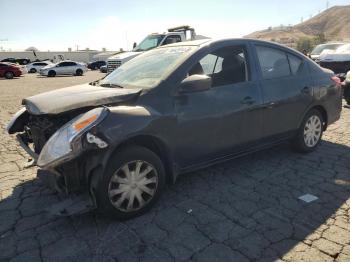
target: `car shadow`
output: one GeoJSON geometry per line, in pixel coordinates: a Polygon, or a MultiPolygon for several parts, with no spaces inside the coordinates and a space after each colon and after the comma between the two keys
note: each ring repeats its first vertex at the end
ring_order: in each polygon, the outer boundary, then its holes
{"type": "Polygon", "coordinates": [[[7,81],[6,80],[8,81],[9,80],[13,80],[20,79],[20,77],[15,77],[11,79],[1,78],[0,77],[0,81],[3,80],[7,81]]]}
{"type": "Polygon", "coordinates": [[[138,261],[146,258],[150,260],[166,261],[166,258],[180,260],[198,259],[199,254],[209,246],[220,244],[234,252],[238,261],[259,260],[273,261],[281,258],[302,242],[307,247],[312,246],[314,241],[327,231],[338,213],[345,212],[344,206],[350,195],[350,148],[344,145],[324,141],[316,151],[305,155],[291,152],[288,145],[282,145],[191,173],[182,175],[175,184],[165,189],[157,205],[144,215],[127,221],[117,221],[104,217],[96,212],[68,217],[55,217],[44,211],[59,202],[60,196],[44,187],[38,179],[31,180],[18,185],[13,189],[12,194],[0,202],[0,252],[0,261],[5,255],[14,257],[21,242],[28,238],[36,244],[31,244],[31,250],[37,250],[43,260],[81,260],[88,257],[98,260],[111,258],[123,261],[138,261]],[[311,194],[319,198],[309,204],[297,198],[304,194],[311,194]]]}
{"type": "Polygon", "coordinates": [[[53,77],[51,77],[38,75],[35,77],[39,78],[50,79],[61,78],[76,77],[80,77],[82,76],[70,75],[57,75],[53,77]]]}

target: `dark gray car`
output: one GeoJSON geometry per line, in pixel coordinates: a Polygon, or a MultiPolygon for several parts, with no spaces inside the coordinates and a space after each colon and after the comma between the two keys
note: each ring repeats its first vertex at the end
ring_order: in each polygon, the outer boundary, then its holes
{"type": "MultiPolygon", "coordinates": [[[[320,142],[323,131],[340,117],[342,97],[341,87],[333,72],[322,68],[299,52],[273,43],[243,39],[207,40],[180,43],[158,48],[140,55],[122,66],[103,79],[89,84],[60,89],[23,99],[24,108],[18,112],[8,126],[9,134],[16,133],[21,144],[40,166],[39,175],[52,186],[71,195],[86,196],[95,207],[107,214],[122,219],[133,217],[143,213],[154,204],[166,183],[173,183],[178,175],[271,146],[287,140],[292,141],[293,148],[301,152],[309,152],[315,149],[320,142]]],[[[64,202],[59,211],[67,214],[78,211],[64,202]]]]}

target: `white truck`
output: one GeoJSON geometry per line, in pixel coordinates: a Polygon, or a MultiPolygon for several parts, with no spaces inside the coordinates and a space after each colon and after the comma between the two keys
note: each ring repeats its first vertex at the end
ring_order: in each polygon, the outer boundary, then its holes
{"type": "Polygon", "coordinates": [[[188,41],[196,39],[196,35],[194,29],[187,25],[185,26],[181,26],[168,29],[168,32],[160,34],[158,33],[154,33],[149,35],[138,45],[134,44],[134,47],[132,51],[123,52],[110,57],[107,60],[107,72],[109,73],[111,72],[126,62],[144,52],[152,49],[159,46],[175,43],[177,42],[188,41]]]}

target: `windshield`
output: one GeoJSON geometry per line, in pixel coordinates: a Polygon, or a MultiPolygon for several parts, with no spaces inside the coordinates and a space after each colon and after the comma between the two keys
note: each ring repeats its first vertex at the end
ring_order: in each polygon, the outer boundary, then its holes
{"type": "Polygon", "coordinates": [[[172,70],[174,70],[178,63],[186,58],[193,53],[197,46],[177,46],[175,47],[171,47],[159,48],[145,53],[131,60],[119,67],[110,74],[100,81],[99,85],[103,86],[133,88],[146,88],[148,89],[153,87],[160,83],[172,70]]]}
{"type": "Polygon", "coordinates": [[[317,55],[321,54],[323,50],[327,49],[334,50],[338,48],[338,47],[342,45],[343,44],[326,44],[322,45],[319,45],[314,48],[311,53],[313,55],[317,55]]]}
{"type": "Polygon", "coordinates": [[[144,51],[152,49],[158,46],[164,37],[166,35],[149,35],[138,45],[132,50],[135,51],[144,51]]]}
{"type": "Polygon", "coordinates": [[[337,53],[341,53],[339,54],[344,53],[349,53],[350,51],[350,44],[346,44],[346,45],[341,46],[334,52],[337,53]]]}

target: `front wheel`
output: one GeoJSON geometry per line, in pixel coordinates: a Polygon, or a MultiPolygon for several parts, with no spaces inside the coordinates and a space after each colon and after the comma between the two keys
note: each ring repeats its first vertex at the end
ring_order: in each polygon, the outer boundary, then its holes
{"type": "Polygon", "coordinates": [[[319,144],[321,140],[324,128],[324,121],[321,113],[315,109],[311,109],[306,115],[300,127],[296,136],[292,142],[295,150],[299,152],[310,152],[314,150],[319,144]]]}
{"type": "Polygon", "coordinates": [[[104,174],[97,187],[96,198],[99,211],[109,216],[122,220],[138,216],[144,213],[148,210],[156,203],[165,184],[165,173],[163,165],[159,157],[153,152],[146,148],[138,146],[130,146],[119,151],[111,158],[104,174]]]}
{"type": "Polygon", "coordinates": [[[56,72],[54,70],[50,70],[48,73],[48,77],[55,77],[56,76],[56,72]]]}

